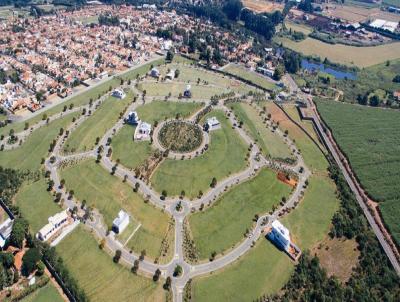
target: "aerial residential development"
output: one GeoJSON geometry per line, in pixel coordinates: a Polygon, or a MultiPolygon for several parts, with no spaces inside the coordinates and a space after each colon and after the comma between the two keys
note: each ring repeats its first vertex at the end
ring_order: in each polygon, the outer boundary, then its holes
{"type": "Polygon", "coordinates": [[[397,0],[371,1],[281,1],[259,0],[176,1],[0,0],[0,301],[80,301],[398,301],[400,296],[400,195],[398,188],[400,177],[400,41],[400,4],[397,0]]]}

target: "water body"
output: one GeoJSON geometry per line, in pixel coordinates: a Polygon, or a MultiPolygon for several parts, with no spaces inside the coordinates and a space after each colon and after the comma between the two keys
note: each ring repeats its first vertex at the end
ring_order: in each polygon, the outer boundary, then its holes
{"type": "Polygon", "coordinates": [[[333,76],[337,79],[345,79],[356,80],[357,78],[356,74],[351,72],[342,71],[338,69],[334,69],[329,67],[325,67],[325,65],[321,63],[313,63],[305,59],[302,59],[301,64],[302,68],[307,70],[310,71],[320,71],[329,74],[333,76]]]}

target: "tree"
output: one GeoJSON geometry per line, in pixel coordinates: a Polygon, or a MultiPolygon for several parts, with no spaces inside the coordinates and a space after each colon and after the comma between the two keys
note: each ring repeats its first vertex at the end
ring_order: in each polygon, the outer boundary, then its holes
{"type": "Polygon", "coordinates": [[[395,83],[400,83],[400,74],[398,75],[396,75],[393,79],[392,81],[395,83]]]}
{"type": "Polygon", "coordinates": [[[37,264],[37,270],[36,274],[37,276],[41,276],[43,275],[45,270],[45,266],[43,262],[41,261],[40,260],[37,264]]]}
{"type": "Polygon", "coordinates": [[[174,56],[174,55],[173,51],[169,50],[168,51],[166,56],[166,60],[171,62],[173,60],[174,56]]]}
{"type": "Polygon", "coordinates": [[[228,0],[223,7],[223,11],[227,16],[230,19],[234,21],[236,21],[238,20],[242,9],[243,9],[243,5],[241,1],[237,0],[228,0]]]}
{"type": "Polygon", "coordinates": [[[159,280],[161,273],[160,269],[157,269],[154,274],[153,277],[153,281],[156,282],[159,280]]]}
{"type": "Polygon", "coordinates": [[[284,70],[282,66],[280,65],[278,65],[275,70],[273,75],[273,79],[277,81],[279,81],[282,77],[284,74],[284,70]]]}
{"type": "Polygon", "coordinates": [[[14,263],[14,255],[12,253],[4,252],[5,253],[0,253],[1,261],[4,267],[8,269],[9,268],[11,268],[14,263]]]}
{"type": "Polygon", "coordinates": [[[217,183],[217,179],[214,177],[213,176],[210,186],[211,188],[215,188],[215,187],[217,183]]]}
{"type": "Polygon", "coordinates": [[[21,218],[17,218],[14,222],[12,230],[9,238],[10,244],[16,247],[21,248],[23,247],[23,241],[24,239],[28,229],[28,225],[27,221],[21,218]]]}
{"type": "Polygon", "coordinates": [[[375,107],[379,105],[380,104],[380,100],[379,96],[375,95],[373,95],[370,99],[370,104],[371,106],[375,106],[375,107]]]}
{"type": "Polygon", "coordinates": [[[113,262],[116,263],[118,263],[120,259],[122,254],[121,250],[116,250],[115,254],[113,258],[113,262]]]}
{"type": "Polygon", "coordinates": [[[164,283],[163,287],[165,290],[169,290],[171,286],[172,281],[170,276],[169,275],[166,279],[165,283],[164,283]]]}
{"type": "Polygon", "coordinates": [[[180,265],[176,265],[175,270],[174,268],[173,276],[176,277],[180,276],[182,274],[183,270],[181,266],[180,265]]]}
{"type": "Polygon", "coordinates": [[[131,272],[135,274],[137,273],[139,266],[139,262],[140,264],[139,260],[136,259],[134,262],[134,264],[131,269],[131,272]]]}
{"type": "Polygon", "coordinates": [[[139,258],[140,261],[143,261],[146,255],[146,250],[142,250],[140,255],[139,258]]]}
{"type": "Polygon", "coordinates": [[[38,261],[42,258],[41,257],[39,250],[36,248],[30,248],[24,255],[22,259],[22,272],[24,276],[28,276],[36,269],[38,261]]]}

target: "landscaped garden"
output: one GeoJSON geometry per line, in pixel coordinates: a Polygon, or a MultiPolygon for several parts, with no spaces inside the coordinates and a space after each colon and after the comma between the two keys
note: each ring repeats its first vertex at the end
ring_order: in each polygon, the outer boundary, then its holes
{"type": "Polygon", "coordinates": [[[201,145],[203,138],[202,129],[198,125],[183,121],[178,120],[174,120],[167,123],[159,130],[158,139],[164,148],[176,152],[181,153],[185,153],[190,152],[197,149],[201,145]]]}

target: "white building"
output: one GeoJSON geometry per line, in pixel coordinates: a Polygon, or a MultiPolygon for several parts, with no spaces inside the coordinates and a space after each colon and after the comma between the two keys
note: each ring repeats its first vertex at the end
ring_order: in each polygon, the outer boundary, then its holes
{"type": "Polygon", "coordinates": [[[0,249],[2,249],[5,245],[7,240],[10,236],[12,230],[13,224],[13,219],[9,218],[7,218],[4,222],[0,224],[0,249]]]}
{"type": "Polygon", "coordinates": [[[375,28],[389,31],[393,33],[394,32],[395,32],[399,24],[398,22],[389,21],[381,19],[376,19],[369,24],[370,26],[375,28]]]}
{"type": "Polygon", "coordinates": [[[154,68],[151,69],[150,74],[152,77],[157,78],[160,76],[160,73],[158,69],[154,67],[154,68]]]}
{"type": "Polygon", "coordinates": [[[191,85],[187,85],[185,90],[184,93],[184,97],[189,98],[191,98],[192,95],[191,90],[191,85]]]}
{"type": "Polygon", "coordinates": [[[46,241],[53,235],[58,231],[62,229],[64,226],[68,224],[68,215],[67,210],[65,210],[61,212],[49,217],[48,220],[48,224],[47,224],[43,227],[39,231],[37,234],[37,238],[43,241],[46,241]]]}
{"type": "Polygon", "coordinates": [[[290,237],[289,230],[285,227],[277,220],[276,220],[272,222],[272,229],[270,233],[269,234],[269,238],[277,245],[281,248],[286,251],[289,251],[290,244],[291,242],[290,237]]]}
{"type": "Polygon", "coordinates": [[[120,210],[117,217],[113,220],[112,230],[117,234],[122,233],[124,230],[128,225],[130,220],[129,216],[125,211],[121,210],[120,210]]]}
{"type": "Polygon", "coordinates": [[[220,123],[216,117],[211,117],[206,120],[205,129],[206,131],[210,131],[218,129],[221,127],[220,123]]]}
{"type": "Polygon", "coordinates": [[[141,121],[140,120],[138,116],[137,112],[133,111],[132,111],[130,112],[129,112],[128,116],[125,120],[125,122],[131,125],[139,125],[137,124],[141,121]]]}
{"type": "Polygon", "coordinates": [[[113,96],[120,99],[124,99],[126,96],[125,92],[121,89],[115,89],[112,94],[112,96],[113,96]]]}
{"type": "Polygon", "coordinates": [[[136,127],[134,135],[134,139],[137,140],[150,140],[151,128],[151,124],[144,122],[140,122],[138,126],[136,127]]]}
{"type": "Polygon", "coordinates": [[[173,80],[175,77],[175,70],[170,70],[169,73],[166,74],[165,78],[168,79],[173,80]]]}

